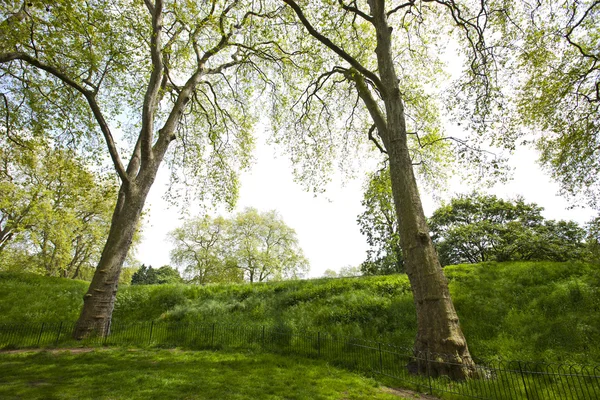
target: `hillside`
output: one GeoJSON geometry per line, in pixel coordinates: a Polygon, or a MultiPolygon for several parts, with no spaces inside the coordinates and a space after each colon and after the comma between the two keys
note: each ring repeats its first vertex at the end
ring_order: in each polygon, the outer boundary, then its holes
{"type": "MultiPolygon", "coordinates": [[[[408,347],[412,345],[416,327],[412,296],[406,275],[293,281],[256,284],[195,286],[176,285],[120,287],[114,315],[115,320],[128,321],[159,319],[194,321],[223,324],[273,324],[285,329],[320,331],[336,334],[379,339],[408,347]]],[[[499,357],[506,359],[542,359],[558,361],[596,362],[600,360],[600,270],[597,266],[581,263],[527,263],[516,262],[450,266],[445,269],[457,310],[472,352],[477,356],[486,358],[499,357]]],[[[1,274],[0,279],[0,322],[76,320],[87,283],[32,275],[1,274]]]]}

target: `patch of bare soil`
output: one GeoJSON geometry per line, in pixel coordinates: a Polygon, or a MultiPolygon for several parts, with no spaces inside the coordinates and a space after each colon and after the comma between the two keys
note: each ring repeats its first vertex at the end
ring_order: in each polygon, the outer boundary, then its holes
{"type": "Polygon", "coordinates": [[[17,353],[38,352],[47,352],[54,353],[65,352],[69,352],[74,354],[92,352],[92,351],[101,350],[97,348],[62,348],[58,349],[27,349],[5,350],[0,350],[0,354],[13,354],[17,353]]]}
{"type": "Polygon", "coordinates": [[[402,397],[406,399],[432,400],[440,400],[439,398],[434,396],[413,391],[406,389],[400,388],[382,387],[383,391],[402,397]]]}

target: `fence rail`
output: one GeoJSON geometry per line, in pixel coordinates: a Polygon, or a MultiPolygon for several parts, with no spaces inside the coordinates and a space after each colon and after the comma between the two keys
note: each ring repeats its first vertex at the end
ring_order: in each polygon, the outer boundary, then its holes
{"type": "Polygon", "coordinates": [[[307,357],[324,359],[335,365],[364,373],[392,378],[401,385],[446,398],[552,400],[574,399],[600,400],[600,366],[572,365],[537,362],[509,361],[477,362],[472,378],[460,381],[454,381],[444,376],[436,377],[412,374],[410,365],[424,365],[428,367],[433,362],[451,367],[452,363],[442,355],[427,353],[416,354],[408,349],[384,343],[331,335],[320,332],[294,332],[290,329],[267,326],[251,326],[208,324],[198,324],[162,321],[124,324],[113,322],[110,334],[105,337],[97,336],[78,341],[71,339],[75,324],[65,322],[14,324],[0,324],[0,349],[43,348],[53,347],[60,348],[76,346],[127,346],[180,347],[192,349],[244,349],[251,348],[283,354],[294,354],[307,357]]]}

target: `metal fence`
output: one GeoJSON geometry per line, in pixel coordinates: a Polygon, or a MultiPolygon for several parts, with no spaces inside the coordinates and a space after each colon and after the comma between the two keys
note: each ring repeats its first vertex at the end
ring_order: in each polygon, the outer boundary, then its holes
{"type": "Polygon", "coordinates": [[[600,365],[593,366],[514,361],[477,362],[472,378],[456,381],[444,376],[436,377],[411,373],[411,365],[429,366],[433,363],[444,364],[449,368],[453,365],[444,356],[428,353],[416,354],[408,349],[384,343],[330,335],[319,332],[294,332],[288,328],[268,326],[234,326],[214,324],[197,324],[165,321],[123,324],[114,322],[111,327],[111,334],[105,337],[92,337],[79,341],[72,339],[74,324],[63,322],[52,323],[0,324],[0,349],[97,346],[125,346],[171,348],[176,347],[195,349],[245,349],[250,348],[283,354],[291,354],[327,360],[331,364],[371,375],[384,375],[387,382],[394,381],[399,385],[446,398],[553,400],[572,399],[600,399],[600,365]]]}

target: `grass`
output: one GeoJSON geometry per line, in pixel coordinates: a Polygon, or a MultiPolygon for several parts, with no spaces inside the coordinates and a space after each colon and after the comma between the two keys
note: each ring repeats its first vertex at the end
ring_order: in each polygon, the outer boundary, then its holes
{"type": "MultiPolygon", "coordinates": [[[[372,339],[411,348],[416,332],[416,320],[411,290],[406,275],[276,282],[270,283],[196,286],[182,285],[120,286],[114,313],[114,320],[121,323],[150,320],[240,326],[250,324],[275,326],[284,331],[320,331],[335,335],[372,339]]],[[[471,351],[477,357],[490,359],[519,359],[585,363],[594,363],[600,361],[600,268],[596,265],[577,262],[512,262],[450,266],[445,268],[454,302],[471,351]]],[[[0,273],[0,323],[43,321],[73,321],[78,317],[87,283],[25,274],[0,273]]]]}
{"type": "Polygon", "coordinates": [[[82,353],[60,352],[38,352],[0,353],[0,398],[5,399],[234,399],[402,399],[396,395],[388,393],[373,380],[338,369],[319,361],[262,353],[234,353],[202,351],[105,349],[82,353]]]}

